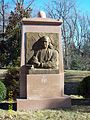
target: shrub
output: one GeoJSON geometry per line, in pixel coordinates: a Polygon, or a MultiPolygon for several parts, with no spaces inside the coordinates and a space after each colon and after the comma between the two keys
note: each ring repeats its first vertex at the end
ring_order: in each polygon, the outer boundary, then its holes
{"type": "Polygon", "coordinates": [[[4,100],[6,97],[6,88],[3,82],[0,81],[0,101],[4,100]]]}
{"type": "Polygon", "coordinates": [[[90,98],[90,76],[88,76],[84,78],[80,83],[78,89],[78,94],[81,95],[86,98],[90,98]]]}
{"type": "Polygon", "coordinates": [[[4,82],[7,88],[7,98],[10,96],[8,96],[10,91],[12,91],[13,95],[13,97],[12,95],[13,99],[16,99],[17,96],[19,96],[19,69],[17,68],[9,68],[7,73],[6,73],[4,82]]]}

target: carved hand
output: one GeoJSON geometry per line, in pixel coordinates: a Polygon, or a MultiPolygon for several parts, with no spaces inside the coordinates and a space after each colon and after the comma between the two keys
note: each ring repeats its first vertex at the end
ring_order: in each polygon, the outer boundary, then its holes
{"type": "Polygon", "coordinates": [[[33,62],[39,66],[40,66],[40,62],[38,61],[37,57],[33,56],[33,62]]]}

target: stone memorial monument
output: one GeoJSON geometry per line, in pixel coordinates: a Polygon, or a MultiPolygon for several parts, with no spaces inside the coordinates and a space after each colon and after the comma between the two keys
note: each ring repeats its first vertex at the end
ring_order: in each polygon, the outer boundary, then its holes
{"type": "Polygon", "coordinates": [[[29,110],[46,109],[51,108],[49,109],[55,108],[66,107],[70,107],[71,105],[71,99],[67,96],[64,95],[64,79],[63,60],[62,50],[61,39],[61,28],[62,20],[58,20],[47,18],[44,12],[39,12],[38,17],[39,18],[23,18],[22,21],[22,37],[21,56],[21,60],[20,79],[20,99],[17,99],[17,110],[29,110]]]}

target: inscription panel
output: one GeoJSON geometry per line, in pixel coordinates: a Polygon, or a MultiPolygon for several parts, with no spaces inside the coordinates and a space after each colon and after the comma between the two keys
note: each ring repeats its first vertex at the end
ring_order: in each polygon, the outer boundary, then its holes
{"type": "Polygon", "coordinates": [[[42,98],[58,97],[59,97],[63,94],[63,90],[62,92],[63,88],[63,80],[60,80],[60,75],[48,75],[44,74],[42,75],[35,75],[37,76],[32,75],[28,76],[30,75],[27,75],[27,96],[29,99],[42,98]]]}

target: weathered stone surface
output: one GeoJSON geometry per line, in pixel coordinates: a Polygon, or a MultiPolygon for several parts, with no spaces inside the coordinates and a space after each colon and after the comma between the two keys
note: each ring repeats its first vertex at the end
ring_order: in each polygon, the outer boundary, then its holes
{"type": "Polygon", "coordinates": [[[52,98],[57,97],[64,96],[64,90],[63,92],[64,88],[63,77],[62,78],[63,74],[64,73],[60,74],[56,75],[58,74],[41,74],[33,75],[35,74],[31,75],[27,75],[27,98],[33,99],[34,97],[34,99],[41,98],[52,98]]]}
{"type": "MultiPolygon", "coordinates": [[[[20,80],[20,98],[23,98],[21,99],[17,99],[17,110],[33,110],[40,109],[53,108],[66,107],[70,107],[71,103],[71,99],[67,96],[64,96],[64,78],[63,63],[63,59],[62,50],[60,24],[61,26],[62,21],[55,20],[46,18],[34,18],[28,19],[24,18],[22,21],[22,38],[21,57],[21,61],[20,80]],[[32,57],[33,56],[37,55],[34,50],[37,52],[38,48],[40,47],[39,44],[35,46],[36,42],[37,44],[38,39],[42,38],[44,36],[48,36],[50,39],[50,44],[51,42],[54,48],[54,50],[58,51],[58,68],[53,68],[41,67],[35,68],[34,64],[27,64],[30,62],[28,62],[32,57]]],[[[39,65],[38,61],[39,63],[38,56],[36,60],[35,58],[35,63],[38,63],[38,65],[42,66],[45,64],[40,63],[39,65]]],[[[48,60],[44,61],[47,62],[47,61],[48,60]]]]}
{"type": "Polygon", "coordinates": [[[66,108],[71,107],[71,100],[68,96],[64,96],[62,97],[58,97],[54,98],[56,97],[52,98],[38,99],[32,99],[34,100],[26,99],[17,99],[17,109],[20,110],[26,110],[26,111],[30,110],[34,110],[47,109],[53,109],[57,108],[55,109],[60,108],[66,108]]]}

